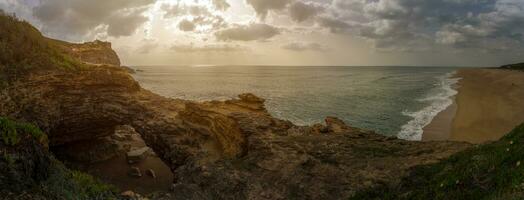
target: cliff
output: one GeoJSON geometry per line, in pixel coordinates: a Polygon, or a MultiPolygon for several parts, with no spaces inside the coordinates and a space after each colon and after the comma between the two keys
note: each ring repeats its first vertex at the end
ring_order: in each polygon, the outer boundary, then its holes
{"type": "Polygon", "coordinates": [[[504,65],[499,68],[503,69],[519,70],[524,70],[524,63],[516,63],[518,64],[514,64],[504,65]]]}
{"type": "Polygon", "coordinates": [[[120,66],[120,60],[118,56],[111,46],[111,43],[102,41],[96,40],[92,42],[87,42],[80,44],[70,43],[62,41],[49,39],[48,41],[56,45],[62,49],[65,53],[82,62],[87,64],[96,65],[107,65],[120,66]]]}

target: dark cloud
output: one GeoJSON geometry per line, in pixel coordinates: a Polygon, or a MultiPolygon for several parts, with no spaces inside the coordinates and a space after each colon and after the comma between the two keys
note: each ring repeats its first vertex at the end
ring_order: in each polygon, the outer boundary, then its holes
{"type": "Polygon", "coordinates": [[[316,43],[308,43],[298,42],[295,42],[282,46],[283,49],[294,51],[300,51],[298,52],[305,51],[327,51],[328,49],[328,48],[320,44],[316,43]]]}
{"type": "Polygon", "coordinates": [[[294,1],[292,0],[246,0],[246,3],[252,6],[258,15],[263,19],[265,19],[269,12],[269,11],[274,10],[281,10],[285,8],[286,8],[286,6],[292,2],[294,1]]]}
{"type": "Polygon", "coordinates": [[[289,10],[290,16],[293,20],[298,22],[302,22],[314,17],[324,9],[323,7],[318,4],[312,3],[306,3],[298,1],[289,6],[289,10]]]}
{"type": "Polygon", "coordinates": [[[352,27],[351,25],[344,21],[336,18],[323,16],[324,17],[319,17],[317,20],[320,26],[323,27],[327,28],[333,33],[343,33],[349,31],[352,27]]]}
{"type": "Polygon", "coordinates": [[[433,0],[429,1],[411,0],[375,0],[371,1],[351,0],[334,0],[329,10],[317,18],[318,25],[326,28],[334,33],[356,35],[371,41],[375,47],[382,50],[404,51],[431,49],[436,46],[449,46],[457,48],[496,49],[496,50],[524,48],[524,1],[520,0],[433,0]]]}
{"type": "Polygon", "coordinates": [[[183,20],[179,22],[178,27],[180,30],[188,32],[193,31],[195,30],[196,26],[193,22],[186,19],[183,20]]]}
{"type": "Polygon", "coordinates": [[[241,41],[245,41],[264,40],[269,39],[281,33],[280,29],[270,25],[265,24],[261,24],[253,23],[255,24],[243,25],[237,25],[234,27],[222,30],[215,33],[217,40],[224,41],[234,40],[241,41]]]}
{"type": "Polygon", "coordinates": [[[118,15],[114,15],[109,18],[106,22],[108,27],[107,32],[108,35],[117,37],[124,36],[128,36],[134,34],[137,28],[141,26],[144,23],[148,21],[148,18],[142,15],[143,9],[138,9],[140,10],[135,10],[130,12],[118,15]]]}
{"type": "Polygon", "coordinates": [[[33,9],[34,17],[41,22],[43,31],[55,36],[68,38],[72,36],[75,38],[84,36],[99,26],[107,26],[107,34],[118,37],[132,35],[147,19],[142,14],[149,5],[153,4],[156,0],[92,0],[88,1],[82,0],[71,0],[67,1],[59,0],[47,0],[42,2],[33,9]]]}

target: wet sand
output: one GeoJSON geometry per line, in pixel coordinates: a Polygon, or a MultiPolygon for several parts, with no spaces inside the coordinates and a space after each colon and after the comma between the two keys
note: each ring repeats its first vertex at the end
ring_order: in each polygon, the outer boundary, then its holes
{"type": "MultiPolygon", "coordinates": [[[[141,194],[149,194],[153,192],[161,192],[170,190],[173,180],[173,175],[169,167],[155,154],[151,150],[146,158],[143,160],[133,164],[129,164],[127,160],[126,155],[124,152],[113,158],[105,161],[89,164],[84,163],[77,166],[81,167],[79,170],[86,172],[98,178],[107,183],[114,185],[122,191],[132,190],[141,194]],[[143,177],[133,177],[129,175],[132,167],[138,167],[141,171],[143,177]],[[145,172],[149,169],[151,169],[155,172],[156,178],[152,177],[145,172]]],[[[146,146],[145,142],[142,139],[137,133],[131,135],[132,139],[124,142],[130,145],[135,149],[141,148],[146,146]]]]}
{"type": "Polygon", "coordinates": [[[454,96],[453,100],[453,104],[451,105],[445,110],[441,112],[434,118],[430,124],[423,128],[423,132],[422,139],[424,141],[444,141],[449,139],[452,129],[452,123],[458,107],[456,103],[456,99],[454,96]]]}
{"type": "Polygon", "coordinates": [[[162,160],[156,156],[151,155],[142,161],[136,164],[128,164],[125,156],[120,156],[103,162],[90,165],[89,168],[88,173],[99,178],[105,182],[110,183],[114,185],[123,191],[130,190],[144,194],[148,194],[152,192],[163,191],[167,191],[169,190],[173,180],[173,175],[168,167],[164,164],[162,160]],[[140,167],[143,177],[132,177],[128,175],[131,167],[140,167]],[[145,170],[152,169],[156,175],[156,179],[146,174],[145,170]]]}
{"type": "Polygon", "coordinates": [[[458,71],[457,76],[462,78],[458,84],[458,94],[455,99],[455,104],[437,115],[432,122],[424,130],[423,140],[441,140],[464,141],[474,143],[480,143],[497,140],[499,139],[518,125],[524,122],[524,72],[493,69],[465,69],[458,71]]]}

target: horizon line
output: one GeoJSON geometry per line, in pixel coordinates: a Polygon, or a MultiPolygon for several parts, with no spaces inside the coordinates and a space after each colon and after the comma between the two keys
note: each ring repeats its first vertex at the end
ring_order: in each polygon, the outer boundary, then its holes
{"type": "Polygon", "coordinates": [[[124,64],[121,66],[136,67],[427,67],[458,68],[495,68],[498,66],[484,66],[462,65],[445,65],[447,66],[441,65],[384,65],[268,65],[246,64],[220,64],[216,65],[210,64],[179,64],[171,65],[167,64],[149,65],[130,65],[124,64]]]}

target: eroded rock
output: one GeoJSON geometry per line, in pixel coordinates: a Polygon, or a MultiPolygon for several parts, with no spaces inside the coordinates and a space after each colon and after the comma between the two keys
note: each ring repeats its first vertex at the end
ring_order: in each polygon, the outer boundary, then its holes
{"type": "Polygon", "coordinates": [[[142,177],[142,174],[140,168],[136,167],[131,167],[130,172],[129,170],[129,175],[133,177],[137,177],[138,178],[142,177]]]}
{"type": "Polygon", "coordinates": [[[154,170],[152,169],[147,169],[146,172],[147,175],[153,178],[156,178],[156,174],[154,170]]]}
{"type": "Polygon", "coordinates": [[[146,158],[149,154],[150,148],[148,147],[143,147],[138,149],[137,149],[127,152],[126,156],[129,163],[136,163],[141,161],[146,158]]]}

